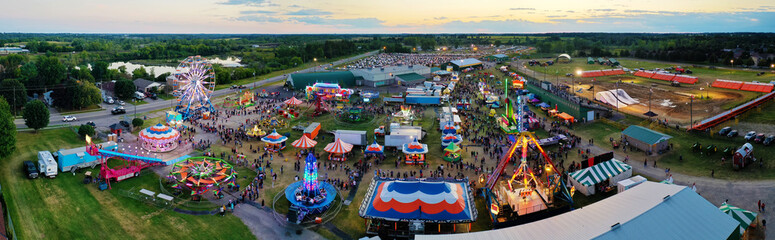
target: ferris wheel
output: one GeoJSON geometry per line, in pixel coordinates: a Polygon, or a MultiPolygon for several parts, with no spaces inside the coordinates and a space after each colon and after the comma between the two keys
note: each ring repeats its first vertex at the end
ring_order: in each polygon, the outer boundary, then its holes
{"type": "Polygon", "coordinates": [[[182,114],[184,119],[202,117],[214,110],[213,106],[210,99],[216,85],[215,74],[212,66],[207,59],[200,56],[190,56],[181,62],[176,69],[175,78],[173,85],[174,90],[173,94],[177,97],[178,104],[175,108],[176,111],[182,114]]]}

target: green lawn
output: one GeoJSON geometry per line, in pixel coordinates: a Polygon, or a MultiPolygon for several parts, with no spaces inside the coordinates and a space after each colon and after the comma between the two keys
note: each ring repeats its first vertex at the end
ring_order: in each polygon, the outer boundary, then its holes
{"type": "Polygon", "coordinates": [[[162,94],[157,94],[157,97],[162,99],[164,100],[168,100],[174,99],[178,98],[170,94],[164,93],[162,94]]]}
{"type": "Polygon", "coordinates": [[[238,218],[231,216],[193,216],[163,210],[121,195],[121,190],[145,188],[154,191],[159,190],[159,177],[149,171],[145,171],[140,177],[113,184],[113,190],[99,191],[95,185],[85,185],[81,183],[83,172],[74,176],[69,173],[61,173],[56,179],[26,179],[20,170],[21,162],[27,160],[36,160],[36,151],[82,146],[84,142],[71,129],[43,130],[38,133],[18,133],[17,153],[0,161],[0,180],[14,224],[18,239],[39,239],[48,238],[71,239],[249,239],[254,237],[238,218]]]}
{"type": "Polygon", "coordinates": [[[149,103],[143,100],[133,100],[131,101],[126,102],[129,103],[129,104],[137,106],[138,105],[143,105],[149,103]]]}
{"type": "Polygon", "coordinates": [[[69,114],[77,114],[81,113],[94,112],[104,110],[98,105],[97,104],[86,107],[87,108],[69,110],[65,110],[57,108],[57,110],[59,113],[64,115],[69,114]]]}

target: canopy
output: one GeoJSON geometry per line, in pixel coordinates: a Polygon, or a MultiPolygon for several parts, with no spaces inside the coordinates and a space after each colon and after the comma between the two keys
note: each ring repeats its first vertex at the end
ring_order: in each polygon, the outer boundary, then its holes
{"type": "Polygon", "coordinates": [[[751,224],[757,217],[757,213],[739,208],[728,204],[724,203],[718,208],[723,212],[729,215],[734,219],[740,222],[739,232],[741,236],[751,224]]]}
{"type": "Polygon", "coordinates": [[[598,183],[600,183],[612,177],[622,173],[632,168],[631,166],[620,161],[615,159],[612,159],[608,161],[602,162],[591,167],[587,168],[571,173],[570,176],[583,185],[588,186],[592,186],[598,183]]]}
{"type": "Polygon", "coordinates": [[[342,138],[338,138],[333,143],[329,143],[323,150],[330,153],[343,154],[351,151],[353,147],[353,145],[345,142],[340,139],[342,138]]]}
{"type": "Polygon", "coordinates": [[[273,132],[261,138],[262,141],[267,143],[278,144],[286,141],[288,138],[284,136],[277,133],[276,130],[273,130],[273,132]]]}
{"type": "Polygon", "coordinates": [[[291,144],[293,147],[305,149],[314,147],[317,143],[318,142],[311,139],[305,135],[301,135],[303,136],[299,139],[295,141],[291,144]]]}
{"type": "Polygon", "coordinates": [[[403,144],[402,151],[403,153],[408,154],[424,154],[428,152],[428,149],[427,144],[420,144],[416,138],[415,138],[412,143],[407,144],[403,144]]]}
{"type": "Polygon", "coordinates": [[[441,140],[442,140],[442,146],[446,146],[450,144],[451,143],[459,143],[462,141],[462,137],[460,135],[456,134],[447,134],[443,136],[441,140]]]}
{"type": "Polygon", "coordinates": [[[558,114],[557,116],[562,119],[565,120],[572,122],[574,121],[574,117],[568,114],[563,112],[563,113],[558,114]]]}
{"type": "Polygon", "coordinates": [[[375,141],[372,144],[366,147],[365,153],[376,154],[382,154],[384,150],[384,147],[378,144],[375,139],[375,141]]]}
{"type": "Polygon", "coordinates": [[[459,152],[461,149],[455,143],[451,143],[443,150],[446,152],[450,152],[454,153],[455,152],[459,152]]]}
{"type": "Polygon", "coordinates": [[[443,134],[456,133],[459,128],[459,127],[454,125],[453,122],[449,121],[443,126],[442,131],[443,134]]]}
{"type": "Polygon", "coordinates": [[[138,136],[141,140],[148,142],[149,141],[162,142],[166,142],[173,141],[177,140],[180,136],[179,132],[176,130],[167,126],[160,124],[155,125],[142,130],[138,136]]]}
{"type": "Polygon", "coordinates": [[[364,218],[371,219],[382,219],[392,221],[409,221],[416,220],[425,222],[458,223],[473,222],[478,215],[473,203],[473,196],[470,190],[467,179],[438,181],[418,180],[404,181],[393,179],[375,178],[372,182],[360,208],[359,215],[364,218]]]}
{"type": "Polygon", "coordinates": [[[549,108],[550,106],[549,104],[542,102],[536,105],[536,106],[545,108],[549,108]]]}
{"type": "Polygon", "coordinates": [[[302,101],[297,99],[294,97],[291,98],[283,102],[288,105],[294,105],[292,106],[298,105],[302,103],[302,101]]]}

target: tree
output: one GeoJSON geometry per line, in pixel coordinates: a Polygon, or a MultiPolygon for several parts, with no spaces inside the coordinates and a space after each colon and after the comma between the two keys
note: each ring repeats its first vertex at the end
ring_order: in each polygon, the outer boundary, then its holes
{"type": "Polygon", "coordinates": [[[78,133],[80,136],[85,138],[86,134],[87,135],[92,137],[95,136],[95,130],[93,126],[85,124],[81,124],[78,129],[78,133]]]}
{"type": "Polygon", "coordinates": [[[154,81],[159,82],[166,82],[167,77],[171,75],[171,73],[163,73],[156,77],[154,81]]]}
{"type": "Polygon", "coordinates": [[[9,155],[15,151],[16,147],[16,125],[14,124],[13,117],[10,111],[10,106],[4,98],[0,97],[0,157],[5,157],[9,155]]]}
{"type": "Polygon", "coordinates": [[[85,80],[91,82],[95,82],[95,78],[92,76],[91,71],[85,66],[81,66],[78,72],[78,79],[83,80],[85,80]]]}
{"type": "Polygon", "coordinates": [[[107,62],[103,61],[99,61],[93,64],[91,73],[93,77],[97,80],[103,81],[104,80],[110,80],[108,73],[108,69],[109,65],[107,62]]]}
{"type": "Polygon", "coordinates": [[[142,78],[147,79],[149,75],[144,67],[140,67],[132,71],[132,75],[133,79],[135,79],[142,78]]]}
{"type": "Polygon", "coordinates": [[[295,66],[299,66],[304,63],[303,62],[301,58],[299,57],[295,57],[291,58],[289,65],[291,65],[295,67],[295,66]]]}
{"type": "Polygon", "coordinates": [[[37,77],[38,76],[38,72],[37,68],[35,64],[31,62],[26,62],[20,69],[20,78],[22,82],[26,84],[28,82],[34,81],[37,77]]]}
{"type": "Polygon", "coordinates": [[[140,118],[134,118],[132,121],[132,125],[135,127],[139,127],[143,125],[144,124],[144,120],[140,118]]]}
{"type": "Polygon", "coordinates": [[[58,84],[66,78],[66,73],[67,71],[65,67],[59,60],[57,57],[51,56],[51,57],[42,55],[38,57],[37,65],[38,75],[38,81],[36,81],[37,85],[34,86],[39,88],[45,86],[50,86],[58,84]]]}
{"type": "Polygon", "coordinates": [[[43,102],[39,100],[33,100],[26,104],[23,110],[23,118],[25,119],[25,123],[28,127],[33,128],[37,133],[37,130],[45,127],[49,124],[49,120],[50,116],[49,110],[43,102]]]}
{"type": "Polygon", "coordinates": [[[15,79],[4,79],[0,84],[0,90],[1,88],[0,95],[1,96],[8,100],[11,105],[12,109],[14,113],[22,107],[27,101],[27,93],[26,89],[22,83],[15,79]]]}
{"type": "Polygon", "coordinates": [[[133,82],[129,80],[124,79],[124,80],[117,80],[114,86],[114,92],[116,96],[120,99],[126,100],[131,98],[134,93],[136,89],[136,88],[133,82]]]}

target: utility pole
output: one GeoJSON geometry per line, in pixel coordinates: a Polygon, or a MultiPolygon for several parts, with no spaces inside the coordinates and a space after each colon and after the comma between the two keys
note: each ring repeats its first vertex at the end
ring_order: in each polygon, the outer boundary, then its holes
{"type": "Polygon", "coordinates": [[[691,130],[693,127],[693,105],[694,95],[691,95],[690,102],[690,125],[688,130],[691,130]]]}

